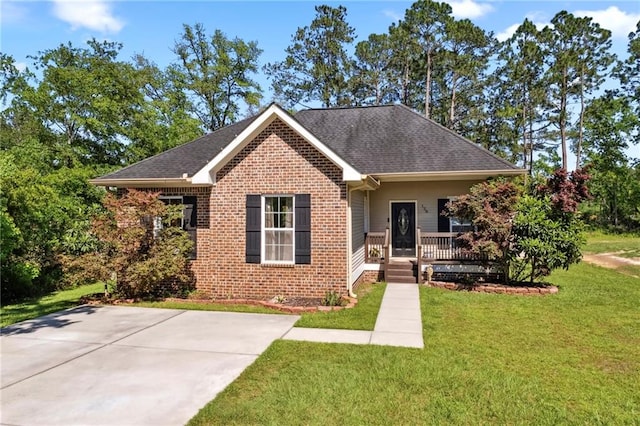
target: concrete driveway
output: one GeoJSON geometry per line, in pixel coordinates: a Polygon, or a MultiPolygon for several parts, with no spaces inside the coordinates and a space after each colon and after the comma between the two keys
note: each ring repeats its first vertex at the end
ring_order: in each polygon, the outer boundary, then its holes
{"type": "Polygon", "coordinates": [[[128,307],[82,306],[2,328],[0,341],[1,384],[0,423],[11,425],[182,425],[230,383],[274,341],[288,332],[299,316],[172,310],[128,307]]]}

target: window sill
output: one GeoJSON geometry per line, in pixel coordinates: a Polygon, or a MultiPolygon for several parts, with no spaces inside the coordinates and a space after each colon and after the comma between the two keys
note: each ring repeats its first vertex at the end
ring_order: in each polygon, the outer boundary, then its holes
{"type": "Polygon", "coordinates": [[[265,263],[261,263],[262,268],[263,267],[282,268],[292,268],[296,265],[293,263],[271,263],[267,262],[265,263]]]}

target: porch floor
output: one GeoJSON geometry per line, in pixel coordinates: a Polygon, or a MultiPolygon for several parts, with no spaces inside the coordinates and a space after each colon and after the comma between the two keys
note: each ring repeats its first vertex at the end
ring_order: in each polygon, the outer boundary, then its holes
{"type": "Polygon", "coordinates": [[[418,284],[401,284],[389,283],[385,290],[375,326],[373,331],[302,328],[293,327],[282,339],[291,340],[332,343],[370,344],[403,347],[424,348],[418,284]]]}

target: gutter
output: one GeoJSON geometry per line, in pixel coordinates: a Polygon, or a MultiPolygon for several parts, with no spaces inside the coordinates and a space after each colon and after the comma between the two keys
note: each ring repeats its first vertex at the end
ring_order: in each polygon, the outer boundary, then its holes
{"type": "Polygon", "coordinates": [[[97,186],[112,187],[142,187],[146,188],[153,187],[173,187],[196,186],[212,186],[212,184],[193,184],[191,178],[186,177],[179,178],[163,178],[165,179],[151,178],[125,179],[108,179],[98,178],[89,180],[89,183],[97,186]]]}
{"type": "Polygon", "coordinates": [[[433,181],[446,179],[452,180],[485,179],[494,176],[515,176],[527,174],[527,170],[522,169],[507,169],[503,170],[480,170],[458,171],[428,172],[385,173],[376,173],[375,175],[379,182],[424,181],[433,181]]]}

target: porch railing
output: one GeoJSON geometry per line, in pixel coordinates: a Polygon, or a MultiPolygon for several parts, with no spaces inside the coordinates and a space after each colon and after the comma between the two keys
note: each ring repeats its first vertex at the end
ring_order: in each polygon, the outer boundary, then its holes
{"type": "Polygon", "coordinates": [[[385,254],[385,232],[368,232],[365,238],[365,259],[366,263],[383,263],[385,254]]]}
{"type": "MultiPolygon", "coordinates": [[[[457,241],[458,233],[443,233],[435,232],[431,233],[421,232],[419,228],[417,234],[418,247],[417,256],[426,261],[477,261],[483,259],[478,256],[469,254],[464,252],[457,241]]],[[[390,234],[388,229],[383,232],[370,232],[366,235],[365,242],[365,259],[366,263],[385,263],[385,259],[388,259],[390,248],[390,234]]]]}

